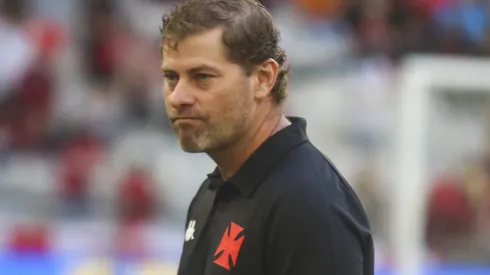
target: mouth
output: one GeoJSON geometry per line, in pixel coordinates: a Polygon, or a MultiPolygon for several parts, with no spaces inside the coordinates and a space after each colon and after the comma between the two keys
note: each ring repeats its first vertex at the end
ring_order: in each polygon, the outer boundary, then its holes
{"type": "Polygon", "coordinates": [[[179,117],[177,118],[173,118],[171,119],[172,123],[174,123],[182,121],[196,121],[201,119],[194,117],[179,117]]]}
{"type": "Polygon", "coordinates": [[[181,127],[193,125],[200,121],[201,121],[201,119],[192,117],[178,117],[180,118],[175,118],[171,120],[173,125],[178,126],[176,127],[181,127]]]}

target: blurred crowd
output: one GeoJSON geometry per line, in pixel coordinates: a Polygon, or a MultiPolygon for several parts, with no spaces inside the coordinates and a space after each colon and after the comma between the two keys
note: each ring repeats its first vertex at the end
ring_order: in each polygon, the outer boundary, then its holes
{"type": "MultiPolygon", "coordinates": [[[[160,86],[158,39],[141,36],[126,25],[123,18],[117,17],[114,1],[80,1],[81,9],[79,28],[76,33],[66,25],[49,17],[42,17],[32,11],[33,1],[1,0],[0,32],[1,41],[0,68],[0,165],[9,168],[13,158],[26,155],[28,159],[38,157],[52,166],[52,176],[47,183],[53,186],[47,189],[54,192],[44,199],[54,198],[60,201],[43,213],[34,212],[33,216],[62,217],[79,218],[90,215],[91,194],[93,171],[103,158],[107,158],[108,151],[118,146],[119,136],[133,129],[143,129],[152,124],[161,125],[161,130],[168,128],[163,110],[153,108],[164,106],[154,102],[155,94],[149,94],[160,86]],[[77,58],[76,65],[65,63],[67,51],[72,51],[68,54],[77,58]]],[[[132,163],[116,175],[118,188],[113,190],[117,205],[114,213],[123,233],[137,224],[148,220],[156,210],[157,199],[154,190],[154,182],[146,167],[138,163],[132,163]]],[[[22,221],[20,226],[14,226],[11,244],[18,249],[47,249],[43,236],[47,238],[46,222],[36,223],[22,221]]],[[[31,173],[24,162],[20,162],[25,168],[24,174],[31,173]]],[[[9,178],[3,177],[4,190],[9,178]]]]}
{"type": "MultiPolygon", "coordinates": [[[[49,161],[55,176],[49,179],[57,206],[48,210],[62,217],[80,217],[91,214],[91,189],[96,183],[91,176],[101,160],[120,148],[120,137],[130,132],[154,130],[170,140],[171,132],[165,116],[161,87],[158,23],[161,15],[177,1],[149,0],[77,0],[66,1],[42,0],[1,0],[0,13],[0,171],[9,166],[15,156],[36,156],[49,161]],[[68,19],[42,11],[67,2],[76,7],[68,19]]],[[[301,70],[322,70],[334,64],[339,69],[344,64],[358,64],[359,60],[381,59],[394,69],[402,58],[413,53],[436,53],[486,56],[490,54],[490,2],[482,0],[263,0],[264,4],[270,9],[284,33],[284,47],[291,53],[292,73],[301,74],[301,70]],[[337,49],[339,54],[329,54],[337,49]]],[[[490,260],[490,164],[486,159],[471,164],[466,175],[445,175],[438,178],[428,203],[428,245],[440,259],[490,260]]],[[[121,234],[166,212],[156,179],[144,161],[134,161],[117,172],[114,177],[117,187],[111,190],[116,205],[113,214],[117,223],[121,225],[121,234]]],[[[380,189],[377,176],[380,167],[366,167],[355,176],[353,182],[370,216],[376,234],[387,234],[387,198],[380,189]]],[[[46,228],[43,223],[15,228],[9,242],[15,250],[48,249],[46,228]]],[[[9,196],[5,177],[0,179],[0,193],[9,196]]]]}
{"type": "Polygon", "coordinates": [[[459,174],[452,171],[442,175],[435,179],[434,186],[429,196],[427,222],[427,242],[437,258],[452,261],[474,261],[482,263],[490,263],[490,159],[488,154],[483,157],[475,160],[469,161],[459,174]]]}

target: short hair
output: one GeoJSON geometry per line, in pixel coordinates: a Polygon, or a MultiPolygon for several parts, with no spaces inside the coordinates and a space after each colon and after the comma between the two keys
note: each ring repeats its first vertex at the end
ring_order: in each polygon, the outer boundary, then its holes
{"type": "Polygon", "coordinates": [[[270,92],[276,103],[280,104],[287,98],[288,70],[286,63],[286,52],[279,46],[280,34],[274,25],[270,14],[258,0],[183,0],[173,11],[162,18],[161,37],[163,43],[172,48],[177,47],[178,41],[190,36],[219,27],[224,29],[222,40],[226,48],[229,60],[241,66],[249,76],[252,72],[253,68],[271,58],[279,64],[279,72],[274,86],[270,92]]]}

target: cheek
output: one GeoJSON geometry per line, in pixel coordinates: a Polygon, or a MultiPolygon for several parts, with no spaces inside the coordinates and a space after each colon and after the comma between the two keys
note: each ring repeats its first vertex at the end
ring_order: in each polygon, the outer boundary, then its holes
{"type": "Polygon", "coordinates": [[[252,108],[253,100],[252,96],[249,94],[249,90],[243,88],[232,91],[234,92],[226,98],[226,103],[224,103],[224,110],[221,111],[228,117],[234,120],[242,120],[247,118],[253,116],[253,112],[252,108]]]}
{"type": "Polygon", "coordinates": [[[171,103],[168,97],[168,96],[165,95],[164,98],[164,105],[165,111],[167,115],[168,116],[172,116],[176,115],[175,112],[177,111],[171,103]]]}
{"type": "Polygon", "coordinates": [[[232,79],[228,78],[224,79],[220,82],[215,84],[209,91],[204,91],[198,95],[197,108],[209,116],[209,118],[215,121],[221,121],[228,118],[229,119],[240,116],[249,111],[250,102],[253,101],[253,95],[250,89],[250,85],[247,85],[246,80],[237,77],[232,79]]]}
{"type": "Polygon", "coordinates": [[[165,92],[164,94],[164,98],[163,96],[164,102],[164,104],[167,110],[168,111],[170,107],[170,104],[168,98],[168,96],[165,92]]]}

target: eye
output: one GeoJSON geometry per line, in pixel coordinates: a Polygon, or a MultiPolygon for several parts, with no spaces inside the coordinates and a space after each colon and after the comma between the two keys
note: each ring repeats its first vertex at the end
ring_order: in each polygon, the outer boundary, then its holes
{"type": "Polygon", "coordinates": [[[196,80],[203,81],[207,80],[213,77],[214,76],[212,76],[208,74],[204,74],[200,73],[201,74],[196,74],[195,76],[196,80]]]}
{"type": "Polygon", "coordinates": [[[164,75],[164,79],[168,81],[169,82],[174,82],[178,80],[178,75],[169,73],[165,73],[164,75]]]}

